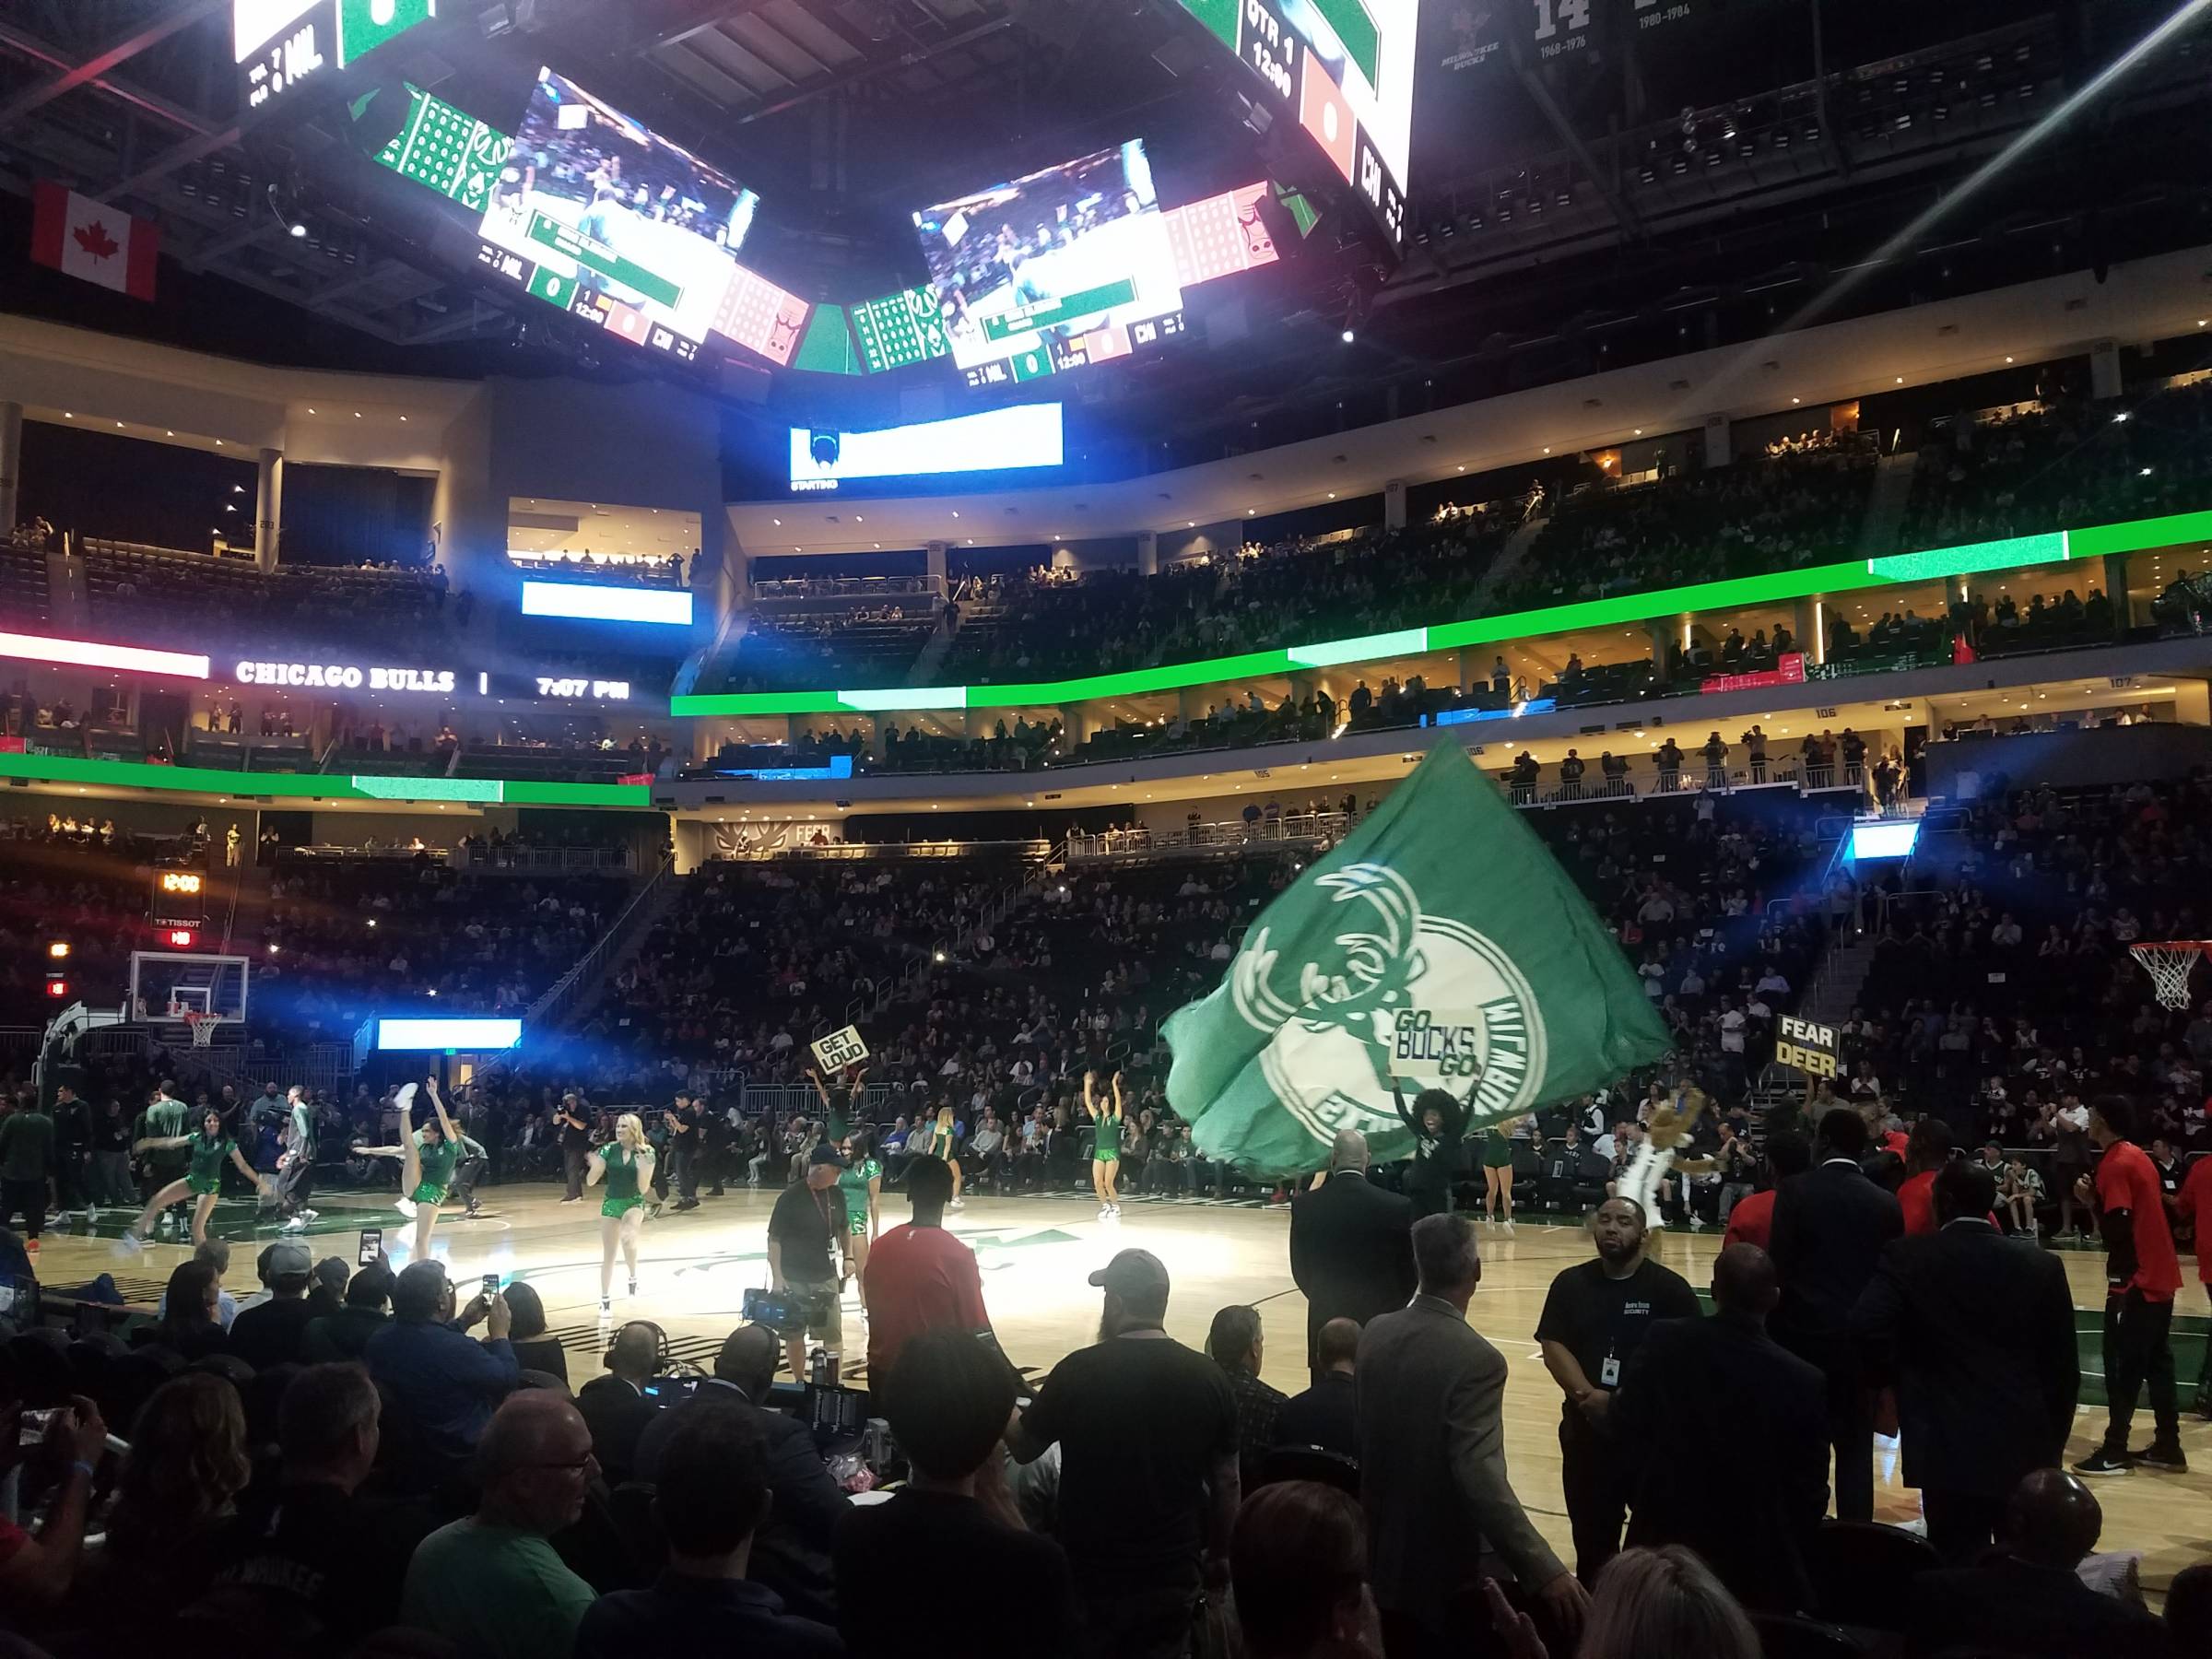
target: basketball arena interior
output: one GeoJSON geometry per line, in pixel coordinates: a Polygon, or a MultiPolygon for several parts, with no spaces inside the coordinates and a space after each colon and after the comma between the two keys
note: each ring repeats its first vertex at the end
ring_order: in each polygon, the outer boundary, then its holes
{"type": "Polygon", "coordinates": [[[22,1653],[614,1653],[1173,1655],[2212,1654],[2212,0],[8,0],[0,20],[0,1398],[20,1418],[0,1488],[0,1633],[22,1653]]]}

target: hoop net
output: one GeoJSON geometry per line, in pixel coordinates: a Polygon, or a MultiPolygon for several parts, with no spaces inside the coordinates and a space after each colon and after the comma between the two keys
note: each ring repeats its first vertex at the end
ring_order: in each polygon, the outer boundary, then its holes
{"type": "Polygon", "coordinates": [[[185,1009],[182,1014],[193,1048],[206,1049],[210,1047],[215,1030],[223,1021],[219,1016],[185,1009]]]}
{"type": "Polygon", "coordinates": [[[2212,952],[2212,941],[2175,941],[2134,945],[2130,953],[2152,979],[2156,996],[2162,1006],[2176,1010],[2186,1008],[2190,1003],[2189,985],[2191,975],[2200,957],[2212,952]]]}

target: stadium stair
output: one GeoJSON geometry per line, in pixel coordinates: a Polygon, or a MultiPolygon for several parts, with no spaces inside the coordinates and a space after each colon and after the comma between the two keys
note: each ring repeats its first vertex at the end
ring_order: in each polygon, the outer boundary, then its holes
{"type": "Polygon", "coordinates": [[[1874,557],[1896,551],[1919,460],[1917,451],[1887,454],[1880,459],[1857,539],[1857,556],[1874,557]]]}
{"type": "Polygon", "coordinates": [[[1535,513],[1526,518],[1510,535],[1492,562],[1483,582],[1482,592],[1486,595],[1499,591],[1514,578],[1524,559],[1548,521],[1548,514],[1535,513]]]}
{"type": "Polygon", "coordinates": [[[47,618],[57,631],[76,638],[91,638],[88,593],[84,563],[63,552],[47,553],[47,618]]]}
{"type": "MultiPolygon", "coordinates": [[[[222,875],[236,876],[220,949],[225,953],[258,956],[266,949],[264,935],[269,908],[274,872],[271,865],[245,862],[234,872],[222,869],[218,860],[216,866],[222,875]]],[[[251,842],[241,853],[250,855],[251,842]]]]}
{"type": "Polygon", "coordinates": [[[905,684],[917,687],[931,685],[956,636],[956,630],[949,620],[941,619],[938,626],[912,664],[905,677],[905,684]]]}
{"type": "Polygon", "coordinates": [[[612,923],[604,937],[580,960],[577,969],[547,991],[529,1011],[532,1025],[544,1021],[571,1029],[581,1025],[596,1005],[608,983],[638,955],[660,921],[685,893],[684,884],[675,877],[672,865],[664,863],[612,923]]]}

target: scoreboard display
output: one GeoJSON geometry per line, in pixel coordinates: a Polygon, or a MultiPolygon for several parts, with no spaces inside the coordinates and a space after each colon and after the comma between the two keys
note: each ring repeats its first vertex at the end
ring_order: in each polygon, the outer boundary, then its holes
{"type": "MultiPolygon", "coordinates": [[[[1396,244],[1403,241],[1404,196],[1410,150],[1415,78],[1420,63],[1418,35],[1421,0],[1181,0],[1185,9],[1239,57],[1277,112],[1298,122],[1396,244]]],[[[1494,7],[1477,4],[1470,8],[1487,13],[1494,7]]],[[[1559,4],[1583,4],[1586,0],[1555,0],[1559,4]]]]}
{"type": "Polygon", "coordinates": [[[876,373],[948,356],[951,352],[936,300],[926,288],[914,288],[852,307],[851,318],[865,372],[876,373]]]}
{"type": "Polygon", "coordinates": [[[248,109],[259,111],[310,79],[327,78],[331,72],[349,67],[391,41],[437,16],[437,0],[232,0],[234,56],[241,76],[241,99],[248,109]]]}
{"type": "Polygon", "coordinates": [[[377,163],[455,202],[472,212],[481,214],[512,147],[512,139],[481,121],[410,84],[406,88],[409,100],[407,114],[399,133],[374,158],[377,163]]]}

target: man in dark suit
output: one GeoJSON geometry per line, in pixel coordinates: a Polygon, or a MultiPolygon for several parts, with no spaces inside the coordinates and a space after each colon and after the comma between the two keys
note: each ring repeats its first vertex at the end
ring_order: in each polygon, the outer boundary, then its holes
{"type": "Polygon", "coordinates": [[[1406,1308],[1371,1320],[1359,1341],[1355,1378],[1362,1498],[1370,1531],[1370,1573],[1389,1659],[1477,1653],[1491,1628],[1481,1593],[1483,1577],[1514,1581],[1537,1612],[1565,1634],[1560,1652],[1571,1651],[1588,1605],[1587,1594],[1531,1524],[1508,1479],[1500,1408],[1508,1371],[1504,1358],[1467,1323],[1465,1312],[1482,1273],[1474,1229],[1465,1218],[1448,1213],[1423,1218],[1412,1230],[1418,1291],[1406,1308]]]}
{"type": "Polygon", "coordinates": [[[657,1414],[637,1441],[633,1474],[636,1480],[657,1485],[665,1455],[676,1430],[705,1410],[739,1410],[753,1418],[763,1437],[771,1506],[767,1519],[755,1535],[747,1576],[775,1591],[793,1613],[816,1619],[835,1618],[831,1555],[837,1526],[851,1506],[821,1459],[810,1429],[793,1416],[766,1406],[781,1352],[778,1336],[765,1325],[743,1325],[729,1334],[716,1356],[712,1372],[687,1400],[657,1414]]]}
{"type": "Polygon", "coordinates": [[[577,1395],[576,1406],[592,1432],[594,1452],[610,1484],[619,1484],[632,1477],[639,1437],[659,1413],[659,1403],[646,1395],[644,1388],[660,1369],[660,1335],[654,1326],[641,1322],[626,1324],[617,1333],[602,1361],[609,1374],[586,1382],[577,1395]]]}
{"type": "Polygon", "coordinates": [[[1713,1265],[1712,1319],[1673,1319],[1653,1325],[1630,1361],[1607,1415],[1631,1509],[1626,1541],[1630,1547],[1681,1544],[1696,1551],[1740,1602],[1763,1612],[1795,1613],[1813,1606],[1807,1555],[1828,1505],[1828,1436],[1825,1378],[1768,1336],[1765,1324],[1780,1296],[1775,1272],[1765,1251],[1740,1242],[1724,1250],[1713,1265]],[[1684,1465],[1682,1448],[1697,1448],[1696,1467],[1684,1465]]]}
{"type": "Polygon", "coordinates": [[[2005,1238],[1987,1218],[1995,1199],[1994,1178],[1979,1164],[1954,1160],[1938,1172],[1933,1190],[1937,1232],[1890,1243],[1854,1311],[1852,1324],[1871,1381],[1897,1384],[1905,1484],[1921,1488],[1929,1540],[1952,1566],[1970,1566],[1988,1549],[2008,1499],[2030,1471],[2060,1465],[2080,1385],[2071,1293],[2060,1260],[2030,1241],[2005,1238]]]}
{"type": "Polygon", "coordinates": [[[1280,1447],[1316,1447],[1356,1458],[1358,1453],[1355,1370],[1360,1326],[1352,1320],[1338,1317],[1324,1324],[1314,1344],[1314,1363],[1318,1375],[1312,1387],[1285,1402],[1275,1418],[1273,1443],[1280,1447]]]}
{"type": "Polygon", "coordinates": [[[1869,1180],[1859,1165],[1869,1141],[1866,1124],[1854,1109],[1837,1107],[1823,1114],[1818,1126],[1816,1167],[1789,1180],[1778,1188],[1770,1250],[1781,1283],[1781,1299],[1770,1326],[1777,1342],[1821,1370],[1827,1379],[1830,1441],[1835,1452],[1834,1483],[1837,1515],[1842,1520],[1871,1521],[1873,1509],[1872,1400],[1851,1335],[1850,1317],[1886,1245],[1903,1234],[1903,1217],[1897,1198],[1869,1180]]]}
{"type": "Polygon", "coordinates": [[[2101,1508],[2085,1483],[2063,1470],[2039,1469],[2026,1477],[2007,1503],[2003,1527],[2003,1549],[1978,1568],[1923,1572],[1906,1585],[1910,1653],[1919,1656],[1956,1648],[2021,1655],[2028,1659],[2076,1659],[2089,1653],[2103,1659],[2157,1659],[2170,1652],[2165,1627],[2144,1607],[2090,1589],[2077,1575],[2078,1563],[2094,1548],[2101,1529],[2101,1508]]]}
{"type": "Polygon", "coordinates": [[[1350,1318],[1364,1326],[1377,1315],[1404,1308],[1416,1288],[1410,1235],[1414,1217],[1411,1200],[1373,1186],[1367,1178],[1370,1153],[1364,1135],[1347,1129],[1335,1137],[1327,1179],[1319,1189],[1301,1194],[1293,1202],[1289,1245],[1292,1277],[1308,1302],[1308,1363],[1318,1376],[1321,1368],[1314,1353],[1319,1331],[1333,1318],[1350,1318]]]}

